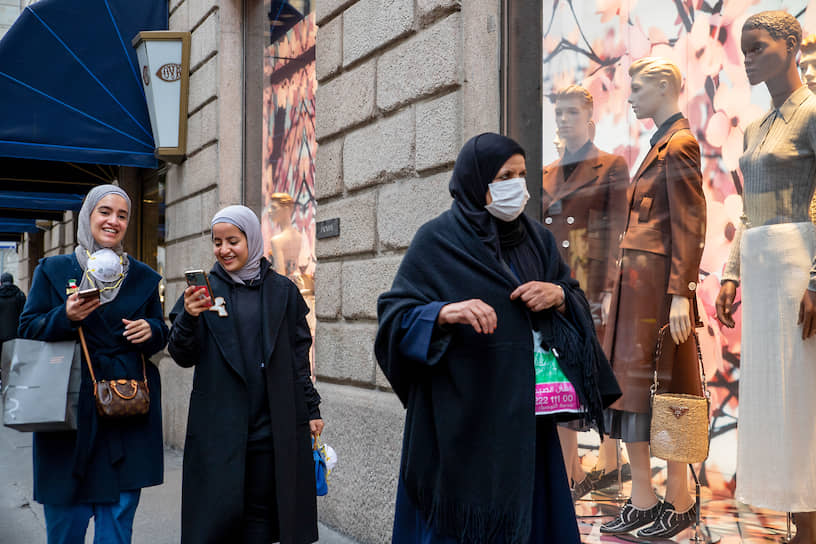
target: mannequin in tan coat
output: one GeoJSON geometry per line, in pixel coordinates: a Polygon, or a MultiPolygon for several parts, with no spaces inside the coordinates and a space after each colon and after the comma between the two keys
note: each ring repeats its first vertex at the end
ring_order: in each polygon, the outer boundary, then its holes
{"type": "Polygon", "coordinates": [[[637,119],[652,119],[658,129],[651,139],[652,146],[637,171],[627,193],[628,206],[625,229],[621,239],[621,270],[613,298],[604,346],[624,395],[611,408],[611,436],[623,438],[629,455],[632,473],[631,503],[624,506],[618,519],[603,525],[601,531],[605,533],[624,533],[654,522],[637,533],[641,537],[670,538],[693,521],[694,502],[688,490],[686,464],[669,462],[665,502],[661,504],[652,488],[648,424],[650,405],[649,389],[659,328],[668,323],[672,341],[678,346],[669,368],[661,368],[661,389],[672,392],[700,394],[699,369],[693,340],[689,341],[696,318],[695,294],[705,237],[705,205],[700,168],[700,148],[677,104],[682,81],[678,68],[666,59],[648,57],[634,62],[630,68],[632,79],[630,101],[637,119]],[[629,421],[638,432],[615,431],[616,419],[621,430],[629,421]]]}

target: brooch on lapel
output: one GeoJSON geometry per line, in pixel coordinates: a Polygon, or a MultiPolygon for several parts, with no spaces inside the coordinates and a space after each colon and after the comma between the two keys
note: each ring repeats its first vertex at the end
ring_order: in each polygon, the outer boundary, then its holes
{"type": "Polygon", "coordinates": [[[68,285],[66,289],[66,295],[70,296],[71,295],[79,291],[79,288],[77,284],[77,280],[75,279],[69,279],[68,281],[68,285]]]}
{"type": "Polygon", "coordinates": [[[225,301],[223,297],[214,297],[215,304],[209,308],[209,311],[217,312],[219,317],[227,317],[228,313],[225,306],[225,301]]]}

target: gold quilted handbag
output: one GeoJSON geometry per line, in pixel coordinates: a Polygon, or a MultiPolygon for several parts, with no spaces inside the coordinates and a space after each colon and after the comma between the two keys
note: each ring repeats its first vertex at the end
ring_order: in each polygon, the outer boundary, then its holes
{"type": "Polygon", "coordinates": [[[662,347],[665,334],[669,326],[664,324],[659,333],[655,359],[654,381],[650,389],[652,406],[650,441],[651,455],[665,460],[686,463],[700,463],[708,457],[709,449],[709,415],[710,395],[707,388],[698,335],[694,330],[693,335],[702,377],[701,381],[702,389],[701,396],[676,393],[659,393],[658,369],[662,355],[662,347]]]}

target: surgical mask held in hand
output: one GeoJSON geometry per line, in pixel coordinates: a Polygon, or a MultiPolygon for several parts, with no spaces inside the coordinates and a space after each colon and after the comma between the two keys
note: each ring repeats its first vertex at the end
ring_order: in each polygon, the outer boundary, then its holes
{"type": "Polygon", "coordinates": [[[104,248],[95,252],[89,257],[87,265],[87,270],[95,279],[104,283],[110,283],[120,278],[123,273],[123,265],[121,257],[111,249],[104,248]]]}
{"type": "Polygon", "coordinates": [[[530,196],[527,190],[525,178],[514,178],[506,180],[489,183],[489,190],[493,201],[484,207],[489,213],[498,219],[507,222],[512,221],[521,215],[530,196]]]}

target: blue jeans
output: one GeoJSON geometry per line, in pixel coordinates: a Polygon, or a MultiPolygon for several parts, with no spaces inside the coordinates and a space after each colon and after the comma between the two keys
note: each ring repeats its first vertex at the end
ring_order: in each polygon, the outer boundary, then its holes
{"type": "Polygon", "coordinates": [[[72,505],[43,505],[46,523],[47,537],[47,544],[84,544],[85,536],[90,518],[94,517],[94,544],[131,544],[134,517],[140,498],[140,490],[135,491],[124,491],[120,493],[119,501],[115,503],[84,503],[72,505]]]}

